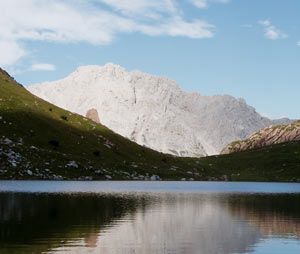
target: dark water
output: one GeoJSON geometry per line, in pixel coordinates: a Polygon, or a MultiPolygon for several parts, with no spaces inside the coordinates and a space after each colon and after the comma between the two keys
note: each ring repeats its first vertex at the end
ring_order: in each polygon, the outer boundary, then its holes
{"type": "Polygon", "coordinates": [[[102,253],[135,253],[139,254],[174,253],[225,254],[229,253],[290,254],[300,254],[300,184],[233,183],[173,182],[82,182],[0,181],[0,254],[13,253],[19,254],[36,253],[102,253]]]}

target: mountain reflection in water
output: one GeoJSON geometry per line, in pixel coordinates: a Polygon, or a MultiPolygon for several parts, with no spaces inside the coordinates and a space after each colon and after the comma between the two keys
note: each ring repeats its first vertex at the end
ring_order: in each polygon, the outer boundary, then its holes
{"type": "Polygon", "coordinates": [[[237,253],[249,253],[264,240],[273,238],[298,240],[300,235],[300,194],[238,194],[192,193],[104,194],[50,194],[8,193],[2,192],[0,196],[0,253],[92,253],[110,254],[119,253],[192,253],[214,254],[237,253]]]}

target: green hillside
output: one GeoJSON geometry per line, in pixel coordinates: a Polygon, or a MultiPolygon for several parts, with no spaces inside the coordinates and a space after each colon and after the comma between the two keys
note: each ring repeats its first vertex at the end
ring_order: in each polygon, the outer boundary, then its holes
{"type": "Polygon", "coordinates": [[[296,142],[250,151],[227,155],[209,157],[200,159],[194,158],[179,158],[163,154],[138,145],[106,128],[106,127],[81,116],[59,108],[33,95],[20,85],[4,71],[0,69],[0,179],[80,179],[147,180],[155,175],[164,180],[178,180],[182,179],[207,180],[295,181],[300,180],[300,143],[296,142]]]}

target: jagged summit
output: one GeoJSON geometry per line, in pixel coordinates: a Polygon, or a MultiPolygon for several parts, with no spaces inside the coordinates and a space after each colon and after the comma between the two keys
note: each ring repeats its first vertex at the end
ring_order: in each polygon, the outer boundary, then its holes
{"type": "Polygon", "coordinates": [[[98,113],[102,123],[114,131],[138,143],[159,151],[181,156],[201,156],[217,154],[228,144],[236,140],[246,139],[251,134],[265,127],[276,124],[289,124],[290,120],[286,119],[273,121],[258,114],[253,107],[247,105],[244,99],[237,99],[228,95],[204,96],[196,92],[188,93],[184,92],[176,82],[166,77],[155,76],[137,71],[128,72],[121,66],[110,63],[103,66],[83,66],[62,80],[33,85],[28,88],[32,93],[58,106],[85,116],[90,109],[96,109],[98,113]]]}

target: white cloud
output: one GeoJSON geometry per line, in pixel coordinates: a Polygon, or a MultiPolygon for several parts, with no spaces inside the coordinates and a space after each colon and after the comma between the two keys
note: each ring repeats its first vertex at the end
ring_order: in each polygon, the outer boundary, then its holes
{"type": "Polygon", "coordinates": [[[198,8],[205,8],[209,5],[208,4],[207,0],[190,0],[191,3],[198,8]]]}
{"type": "Polygon", "coordinates": [[[228,3],[231,1],[229,0],[212,0],[213,2],[222,3],[228,3]]]}
{"type": "Polygon", "coordinates": [[[286,34],[282,32],[274,26],[270,26],[266,28],[265,32],[265,36],[270,39],[274,40],[284,38],[288,37],[287,36],[286,34]]]}
{"type": "Polygon", "coordinates": [[[7,66],[12,65],[22,57],[26,55],[27,53],[16,41],[12,40],[1,40],[0,38],[0,66],[7,66]]]}
{"type": "Polygon", "coordinates": [[[0,17],[0,53],[1,57],[0,66],[11,66],[28,53],[23,47],[23,42],[36,41],[50,41],[64,43],[85,42],[96,45],[103,45],[111,43],[119,33],[140,33],[151,36],[159,36],[163,35],[174,36],[183,36],[191,38],[211,38],[214,34],[214,26],[198,19],[191,21],[185,20],[184,15],[178,5],[177,0],[132,0],[128,1],[120,0],[68,0],[64,1],[56,0],[12,0],[8,1],[0,1],[0,8],[2,11],[0,17]]]}
{"type": "Polygon", "coordinates": [[[30,70],[35,71],[52,71],[56,70],[56,69],[55,65],[51,64],[43,63],[39,63],[37,64],[33,64],[30,69],[30,70]]]}
{"type": "Polygon", "coordinates": [[[283,39],[288,37],[287,34],[286,34],[273,25],[272,25],[270,20],[266,19],[268,20],[262,20],[258,22],[261,25],[265,27],[264,31],[265,33],[265,37],[272,40],[283,39]]]}
{"type": "Polygon", "coordinates": [[[195,7],[200,8],[207,8],[210,2],[211,3],[228,3],[231,1],[229,0],[189,0],[191,4],[192,3],[195,7]]]}
{"type": "Polygon", "coordinates": [[[105,4],[111,7],[115,10],[120,11],[125,15],[130,16],[134,15],[138,15],[138,17],[142,17],[140,16],[151,18],[161,18],[163,13],[164,14],[168,14],[177,13],[178,11],[176,1],[170,0],[132,0],[128,1],[120,0],[97,0],[97,1],[105,4]]]}
{"type": "Polygon", "coordinates": [[[298,41],[297,44],[297,46],[300,46],[300,41],[298,41]]]}
{"type": "Polygon", "coordinates": [[[270,26],[271,24],[270,20],[266,19],[268,20],[260,20],[259,23],[260,24],[264,26],[270,26]]]}
{"type": "Polygon", "coordinates": [[[165,35],[174,36],[185,36],[191,38],[210,38],[214,36],[212,30],[214,26],[204,22],[200,21],[189,22],[185,22],[181,17],[174,17],[173,19],[166,23],[162,24],[158,26],[151,26],[143,25],[139,27],[142,33],[153,36],[165,35]]]}

